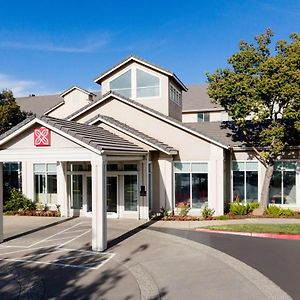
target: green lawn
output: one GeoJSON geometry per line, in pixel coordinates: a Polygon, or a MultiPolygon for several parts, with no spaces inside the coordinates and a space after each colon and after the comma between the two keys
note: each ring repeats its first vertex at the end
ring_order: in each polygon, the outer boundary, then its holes
{"type": "Polygon", "coordinates": [[[272,233],[293,234],[300,234],[300,224],[235,224],[231,225],[220,225],[203,227],[206,229],[215,230],[232,231],[245,232],[266,233],[272,233]]]}

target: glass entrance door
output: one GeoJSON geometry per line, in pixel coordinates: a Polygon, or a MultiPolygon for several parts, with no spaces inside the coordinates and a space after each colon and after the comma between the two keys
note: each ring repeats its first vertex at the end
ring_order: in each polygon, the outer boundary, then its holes
{"type": "Polygon", "coordinates": [[[138,184],[137,175],[133,174],[134,175],[126,175],[128,174],[124,175],[124,211],[132,212],[136,212],[138,209],[138,184]]]}
{"type": "Polygon", "coordinates": [[[118,194],[118,177],[116,176],[107,176],[107,209],[108,215],[111,214],[117,214],[118,194]]]}

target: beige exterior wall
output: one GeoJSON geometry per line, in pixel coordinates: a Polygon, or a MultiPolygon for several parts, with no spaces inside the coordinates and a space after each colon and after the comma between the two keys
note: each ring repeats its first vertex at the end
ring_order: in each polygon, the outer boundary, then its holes
{"type": "Polygon", "coordinates": [[[211,143],[203,140],[197,136],[195,136],[181,129],[162,121],[157,118],[118,100],[113,99],[104,103],[99,107],[94,109],[88,114],[80,116],[77,120],[83,123],[89,120],[93,117],[99,114],[110,116],[144,133],[154,137],[159,140],[162,141],[180,151],[177,158],[180,160],[209,160],[210,156],[210,147],[211,143]]]}
{"type": "Polygon", "coordinates": [[[75,89],[63,97],[64,102],[65,103],[60,106],[48,114],[50,117],[63,118],[67,117],[68,116],[79,109],[87,104],[88,104],[91,99],[87,94],[77,89],[75,89]]]}
{"type": "MultiPolygon", "coordinates": [[[[187,113],[189,112],[185,112],[183,113],[182,114],[182,122],[187,122],[185,123],[192,122],[196,122],[198,121],[197,118],[198,113],[197,112],[187,113]]],[[[223,120],[223,116],[222,112],[218,111],[219,112],[211,111],[210,112],[210,122],[223,121],[225,121],[228,119],[224,120],[223,120]]]]}
{"type": "Polygon", "coordinates": [[[197,122],[197,113],[182,113],[182,122],[188,123],[191,122],[197,122]]]}

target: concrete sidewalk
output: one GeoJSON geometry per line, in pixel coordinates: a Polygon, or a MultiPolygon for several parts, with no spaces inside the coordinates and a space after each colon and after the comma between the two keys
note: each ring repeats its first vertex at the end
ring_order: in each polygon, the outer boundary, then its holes
{"type": "Polygon", "coordinates": [[[92,261],[97,261],[99,254],[93,254],[89,253],[91,239],[90,224],[91,220],[86,218],[78,218],[2,244],[0,248],[0,283],[0,295],[13,298],[19,283],[24,281],[23,295],[36,295],[32,299],[52,299],[62,297],[66,299],[207,299],[290,299],[290,297],[270,280],[254,269],[234,258],[208,246],[175,236],[152,230],[157,227],[179,228],[183,229],[197,227],[205,222],[148,222],[129,220],[108,220],[108,235],[110,247],[105,255],[111,255],[111,259],[99,268],[80,268],[84,265],[89,266],[92,261]],[[66,247],[53,245],[59,243],[59,236],[64,244],[69,233],[70,241],[66,247]],[[74,263],[80,266],[75,268],[69,267],[74,263]],[[84,254],[81,258],[77,255],[80,251],[84,254]],[[30,244],[34,245],[39,248],[30,248],[30,244]],[[46,237],[52,237],[52,242],[46,237]],[[80,231],[84,233],[79,235],[80,231]]]}

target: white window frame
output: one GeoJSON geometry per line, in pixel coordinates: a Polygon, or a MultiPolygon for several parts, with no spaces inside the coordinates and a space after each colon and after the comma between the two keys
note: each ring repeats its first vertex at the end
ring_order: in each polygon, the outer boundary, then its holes
{"type": "MultiPolygon", "coordinates": [[[[257,190],[258,188],[257,203],[261,202],[260,201],[260,197],[261,187],[260,181],[261,183],[260,172],[260,162],[257,160],[231,160],[231,167],[230,165],[231,171],[231,191],[230,202],[234,202],[233,199],[233,172],[236,170],[233,170],[233,164],[234,162],[239,163],[243,163],[246,165],[247,162],[256,162],[257,164],[257,169],[258,183],[257,190]]],[[[243,202],[241,201],[242,204],[247,204],[246,193],[247,192],[246,187],[246,172],[251,170],[247,170],[247,168],[244,168],[244,194],[245,200],[244,198],[243,202]]]]}
{"type": "Polygon", "coordinates": [[[172,165],[173,173],[173,207],[176,208],[176,204],[175,191],[176,187],[175,176],[176,173],[180,174],[185,173],[189,173],[190,181],[190,210],[194,211],[196,210],[198,211],[202,209],[203,208],[193,208],[192,197],[192,174],[207,174],[208,186],[207,185],[208,192],[207,190],[208,195],[207,197],[209,202],[210,193],[209,190],[210,183],[209,182],[210,178],[209,174],[210,166],[210,162],[208,161],[173,161],[173,167],[172,165]],[[193,172],[192,169],[192,164],[195,163],[202,163],[207,165],[207,172],[193,172]],[[189,172],[179,172],[175,170],[175,165],[176,163],[180,163],[184,164],[185,163],[189,163],[190,165],[189,172]]]}
{"type": "MultiPolygon", "coordinates": [[[[290,207],[292,207],[299,206],[300,202],[299,196],[300,194],[300,173],[296,171],[299,170],[300,165],[300,161],[297,159],[284,159],[280,160],[274,161],[277,162],[285,163],[283,162],[292,162],[296,163],[295,177],[296,191],[296,202],[291,204],[282,204],[283,196],[282,191],[283,193],[283,181],[281,176],[281,204],[271,203],[268,204],[279,206],[290,207]]],[[[281,173],[283,172],[281,169],[281,173]]],[[[282,177],[282,174],[281,175],[282,177]]]]}
{"type": "MultiPolygon", "coordinates": [[[[144,100],[151,99],[156,99],[161,98],[162,92],[162,83],[161,76],[155,72],[152,72],[151,70],[134,65],[131,65],[120,72],[111,77],[108,82],[108,90],[111,90],[110,85],[112,81],[126,73],[126,72],[131,71],[131,95],[130,99],[137,99],[141,100],[146,99],[144,100]],[[137,97],[137,69],[156,77],[159,79],[159,95],[157,96],[141,97],[137,97]]],[[[115,89],[111,91],[115,91],[117,92],[119,91],[115,89]]],[[[123,89],[118,89],[121,90],[123,89]]]]}
{"type": "MultiPolygon", "coordinates": [[[[33,200],[34,202],[38,201],[36,198],[36,194],[35,189],[36,191],[35,182],[35,175],[45,175],[45,187],[46,193],[41,193],[44,194],[48,194],[48,179],[47,181],[48,174],[51,175],[56,175],[56,181],[57,179],[57,162],[33,162],[32,168],[33,174],[33,179],[34,195],[33,200]],[[37,164],[46,166],[45,167],[45,171],[44,172],[36,171],[34,170],[34,166],[37,165],[37,164]],[[47,170],[47,165],[50,165],[48,164],[56,165],[56,172],[48,171],[47,170]]],[[[48,196],[47,199],[47,204],[51,204],[50,205],[53,203],[48,203],[48,196]]],[[[56,195],[58,195],[58,192],[56,192],[56,195]]],[[[56,189],[56,191],[58,187],[57,185],[56,189]]],[[[57,199],[56,200],[57,202],[57,199]]]]}
{"type": "Polygon", "coordinates": [[[168,92],[169,96],[169,100],[170,100],[181,107],[182,105],[182,94],[173,84],[169,83],[169,88],[168,92]],[[172,92],[174,92],[174,94],[172,97],[172,92]]]}
{"type": "Polygon", "coordinates": [[[211,117],[210,112],[198,112],[197,115],[197,122],[200,122],[198,123],[203,122],[210,122],[211,117]],[[199,118],[199,114],[203,114],[203,120],[200,120],[199,118]],[[208,118],[210,120],[206,121],[205,120],[205,116],[208,116],[208,118]]]}

